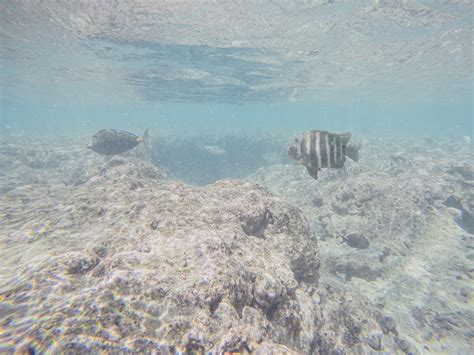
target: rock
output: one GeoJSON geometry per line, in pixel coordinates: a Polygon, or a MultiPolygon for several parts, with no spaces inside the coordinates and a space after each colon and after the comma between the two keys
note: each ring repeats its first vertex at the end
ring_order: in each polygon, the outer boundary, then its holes
{"type": "Polygon", "coordinates": [[[376,315],[377,322],[381,325],[382,331],[386,334],[391,333],[395,333],[393,334],[398,335],[398,331],[397,331],[395,322],[393,318],[389,316],[385,315],[380,315],[382,314],[378,313],[376,315]]]}
{"type": "Polygon", "coordinates": [[[114,167],[119,166],[125,164],[125,160],[123,158],[113,157],[107,162],[106,166],[109,167],[114,167]]]}
{"type": "Polygon", "coordinates": [[[377,264],[373,265],[371,261],[367,261],[363,259],[358,260],[348,259],[333,260],[330,264],[326,266],[328,271],[337,275],[341,275],[345,281],[350,281],[353,277],[361,279],[368,281],[374,281],[378,278],[382,276],[383,270],[381,266],[377,264]]]}
{"type": "Polygon", "coordinates": [[[349,246],[353,248],[361,249],[365,249],[369,248],[370,244],[369,241],[364,235],[356,233],[352,233],[343,237],[345,243],[349,246]]]}
{"type": "Polygon", "coordinates": [[[253,294],[254,299],[257,304],[261,309],[266,310],[266,313],[271,310],[271,308],[277,305],[283,298],[286,294],[282,285],[274,279],[270,274],[266,273],[267,274],[260,274],[258,275],[254,285],[253,294]]]}
{"type": "Polygon", "coordinates": [[[254,351],[252,351],[252,355],[254,353],[257,355],[273,355],[282,354],[295,355],[299,354],[299,353],[283,345],[273,343],[263,342],[258,345],[254,351]]]}
{"type": "Polygon", "coordinates": [[[426,325],[427,324],[426,317],[426,310],[425,310],[421,307],[415,307],[412,309],[412,313],[413,317],[414,318],[418,321],[421,326],[422,327],[426,325]]]}
{"type": "Polygon", "coordinates": [[[382,350],[382,346],[381,342],[384,334],[377,332],[374,333],[369,335],[365,337],[365,342],[374,350],[378,351],[382,350]]]}
{"type": "MultiPolygon", "coordinates": [[[[438,140],[436,147],[420,144],[414,140],[383,137],[378,138],[370,137],[362,147],[357,169],[323,170],[317,182],[312,181],[301,167],[279,164],[259,169],[249,180],[261,184],[278,196],[301,208],[318,237],[321,260],[320,275],[320,288],[340,283],[338,292],[352,292],[355,297],[360,294],[367,296],[368,308],[373,314],[383,309],[383,315],[378,326],[383,335],[380,341],[383,351],[401,352],[395,338],[409,339],[411,353],[428,345],[431,352],[469,352],[469,320],[471,313],[468,309],[464,290],[472,254],[473,242],[467,237],[473,233],[474,187],[470,174],[473,170],[472,153],[467,145],[455,144],[448,149],[449,142],[438,140]],[[446,304],[456,311],[447,318],[451,320],[435,319],[435,314],[444,314],[446,304]],[[365,238],[352,237],[353,241],[340,242],[339,236],[348,236],[352,234],[360,235],[365,238]],[[450,321],[455,321],[462,325],[454,329],[450,321]],[[426,340],[429,333],[433,334],[431,340],[426,340]]],[[[374,352],[378,346],[377,337],[371,338],[372,334],[379,334],[375,329],[373,333],[362,331],[360,336],[351,336],[357,333],[347,331],[347,340],[354,339],[351,351],[374,352]],[[368,350],[360,350],[364,343],[368,350]]],[[[316,338],[314,344],[320,349],[330,346],[333,350],[338,347],[333,341],[316,338]]],[[[339,328],[330,330],[334,339],[342,332],[339,328]]],[[[320,305],[325,313],[324,296],[320,305]]]]}
{"type": "Polygon", "coordinates": [[[313,198],[312,202],[315,207],[322,207],[324,204],[324,200],[320,197],[317,197],[313,198]]]}
{"type": "Polygon", "coordinates": [[[454,208],[458,209],[462,209],[462,205],[461,200],[459,197],[452,195],[450,195],[443,203],[445,206],[454,208]]]}
{"type": "Polygon", "coordinates": [[[390,158],[390,171],[395,174],[397,174],[402,173],[402,172],[413,168],[413,164],[410,160],[403,156],[396,154],[398,155],[392,155],[390,158]]]}
{"type": "Polygon", "coordinates": [[[470,180],[470,181],[474,180],[474,168],[473,166],[468,164],[463,164],[465,165],[457,165],[453,166],[449,169],[449,173],[452,174],[458,174],[463,178],[466,180],[470,180]]]}
{"type": "Polygon", "coordinates": [[[0,190],[4,192],[0,204],[2,223],[0,261],[2,269],[0,339],[8,351],[99,352],[129,352],[172,353],[179,352],[326,353],[330,354],[417,351],[467,353],[472,333],[468,286],[473,241],[469,225],[473,210],[472,183],[457,172],[450,173],[451,166],[463,166],[470,156],[457,146],[448,155],[440,142],[436,150],[415,146],[402,140],[372,138],[364,144],[362,158],[355,169],[348,166],[344,171],[323,171],[319,180],[310,179],[301,167],[282,164],[260,168],[248,181],[225,180],[200,188],[169,180],[159,169],[131,153],[107,160],[91,154],[76,142],[38,144],[48,148],[28,161],[31,151],[18,144],[0,146],[0,190]],[[393,172],[389,157],[397,153],[410,161],[409,167],[393,172]],[[341,243],[338,236],[350,236],[355,230],[360,236],[349,242],[341,243]]]}
{"type": "Polygon", "coordinates": [[[322,302],[321,307],[325,321],[315,343],[315,347],[314,351],[317,353],[344,353],[347,348],[351,349],[351,351],[361,353],[368,353],[382,349],[382,341],[392,335],[385,335],[377,321],[377,313],[372,311],[369,301],[362,296],[349,290],[344,290],[344,286],[335,283],[333,287],[328,287],[322,291],[322,302]],[[335,344],[344,344],[339,346],[335,344]]]}
{"type": "Polygon", "coordinates": [[[81,275],[86,273],[93,269],[97,265],[99,261],[97,257],[95,256],[75,252],[71,252],[64,255],[64,262],[66,269],[67,273],[74,275],[80,274],[81,275]]]}
{"type": "Polygon", "coordinates": [[[474,234],[474,203],[465,202],[464,200],[459,197],[454,195],[450,195],[443,203],[446,207],[454,208],[460,211],[460,215],[454,217],[459,226],[465,230],[469,233],[474,234]]]}
{"type": "Polygon", "coordinates": [[[202,188],[164,179],[157,169],[144,162],[125,160],[119,164],[114,163],[91,169],[91,178],[84,184],[52,187],[48,185],[30,188],[26,184],[21,192],[28,196],[30,209],[23,209],[19,190],[12,190],[4,196],[5,206],[9,206],[10,217],[2,227],[11,242],[1,252],[1,258],[5,264],[1,297],[6,303],[19,305],[14,314],[15,322],[0,323],[5,331],[0,337],[2,343],[16,344],[18,349],[33,342],[36,352],[50,351],[65,352],[158,352],[164,349],[187,352],[261,352],[286,350],[290,353],[309,353],[320,316],[319,306],[311,300],[310,292],[317,290],[319,275],[319,258],[317,240],[300,211],[259,186],[235,180],[221,182],[202,188]],[[43,236],[28,243],[19,237],[49,220],[43,236]],[[36,336],[32,328],[23,326],[32,317],[36,319],[34,329],[41,329],[41,335],[36,336]],[[34,283],[35,287],[28,291],[28,298],[24,299],[24,287],[34,283]],[[130,182],[140,182],[144,186],[130,190],[130,182]],[[18,270],[29,270],[23,277],[18,277],[18,270]],[[22,249],[21,256],[12,251],[22,249]]]}
{"type": "Polygon", "coordinates": [[[412,354],[415,352],[411,351],[411,347],[409,343],[409,342],[402,338],[398,337],[396,339],[396,343],[399,348],[406,354],[412,354]]]}
{"type": "Polygon", "coordinates": [[[242,211],[239,217],[241,224],[243,230],[246,235],[264,238],[264,233],[269,224],[273,223],[272,213],[266,208],[262,206],[258,206],[258,207],[251,210],[242,211]]]}

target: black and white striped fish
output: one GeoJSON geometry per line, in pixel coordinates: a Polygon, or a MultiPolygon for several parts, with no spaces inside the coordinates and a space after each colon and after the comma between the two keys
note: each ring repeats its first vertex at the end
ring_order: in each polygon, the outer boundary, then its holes
{"type": "Polygon", "coordinates": [[[355,161],[359,160],[358,152],[359,148],[348,144],[351,137],[351,133],[336,134],[320,130],[312,130],[303,133],[296,138],[294,142],[289,148],[288,152],[291,157],[306,167],[308,172],[314,179],[318,179],[318,171],[324,168],[343,168],[346,156],[355,161]]]}

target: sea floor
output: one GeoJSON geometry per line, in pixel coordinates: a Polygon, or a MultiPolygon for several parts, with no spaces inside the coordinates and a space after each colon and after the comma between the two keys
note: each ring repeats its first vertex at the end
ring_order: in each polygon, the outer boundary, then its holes
{"type": "Polygon", "coordinates": [[[316,182],[303,169],[272,148],[286,146],[275,137],[247,140],[238,158],[239,139],[217,141],[221,147],[201,151],[200,163],[187,170],[193,160],[188,144],[181,142],[184,159],[164,159],[164,144],[151,155],[141,148],[120,156],[107,159],[85,149],[85,139],[7,137],[0,144],[0,327],[0,352],[27,351],[85,353],[101,351],[173,353],[177,351],[199,352],[306,353],[469,353],[473,347],[474,207],[474,166],[471,146],[465,141],[385,137],[363,137],[360,162],[347,161],[343,170],[324,170],[316,182]]]}

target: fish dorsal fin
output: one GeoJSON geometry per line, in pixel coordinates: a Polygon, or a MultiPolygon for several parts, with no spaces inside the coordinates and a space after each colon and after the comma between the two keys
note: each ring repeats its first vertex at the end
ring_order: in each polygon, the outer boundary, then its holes
{"type": "Polygon", "coordinates": [[[351,134],[350,132],[346,132],[346,133],[339,134],[338,136],[341,141],[342,144],[347,145],[351,138],[351,134]]]}

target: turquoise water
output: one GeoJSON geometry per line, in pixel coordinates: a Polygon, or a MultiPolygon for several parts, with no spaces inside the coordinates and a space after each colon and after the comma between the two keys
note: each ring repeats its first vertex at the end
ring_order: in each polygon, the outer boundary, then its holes
{"type": "Polygon", "coordinates": [[[1,0],[0,5],[0,331],[0,353],[220,353],[351,354],[355,353],[466,354],[472,349],[474,230],[473,100],[473,2],[469,0],[143,0],[1,0]],[[141,135],[150,128],[151,140],[112,130],[112,142],[93,141],[107,148],[115,144],[133,148],[117,156],[109,156],[87,144],[98,131],[109,127],[141,135]],[[302,136],[287,154],[295,137],[308,130],[320,131],[302,136]],[[352,134],[351,141],[323,131],[352,134]]]}
{"type": "Polygon", "coordinates": [[[357,5],[326,1],[205,2],[200,5],[185,1],[154,4],[146,2],[135,6],[125,2],[67,4],[50,2],[8,1],[3,3],[1,43],[2,54],[1,123],[13,131],[24,132],[89,135],[99,128],[114,127],[139,130],[149,126],[156,132],[191,133],[195,132],[214,133],[236,130],[297,132],[311,128],[397,135],[436,135],[448,133],[459,136],[472,136],[472,41],[471,5],[465,2],[442,3],[421,1],[417,3],[362,1],[357,5]]]}
{"type": "Polygon", "coordinates": [[[105,127],[119,127],[126,129],[140,131],[149,126],[156,134],[164,133],[183,134],[217,134],[230,131],[250,131],[257,133],[272,131],[278,133],[289,131],[294,133],[316,127],[336,131],[350,131],[367,134],[428,136],[450,134],[457,136],[470,136],[472,129],[472,106],[469,100],[456,104],[438,103],[419,105],[388,106],[368,103],[332,104],[291,103],[271,102],[236,105],[227,104],[169,103],[157,105],[142,105],[136,104],[125,107],[89,107],[34,105],[4,105],[2,109],[3,123],[20,132],[40,132],[46,134],[53,129],[61,135],[87,135],[105,127]]]}

